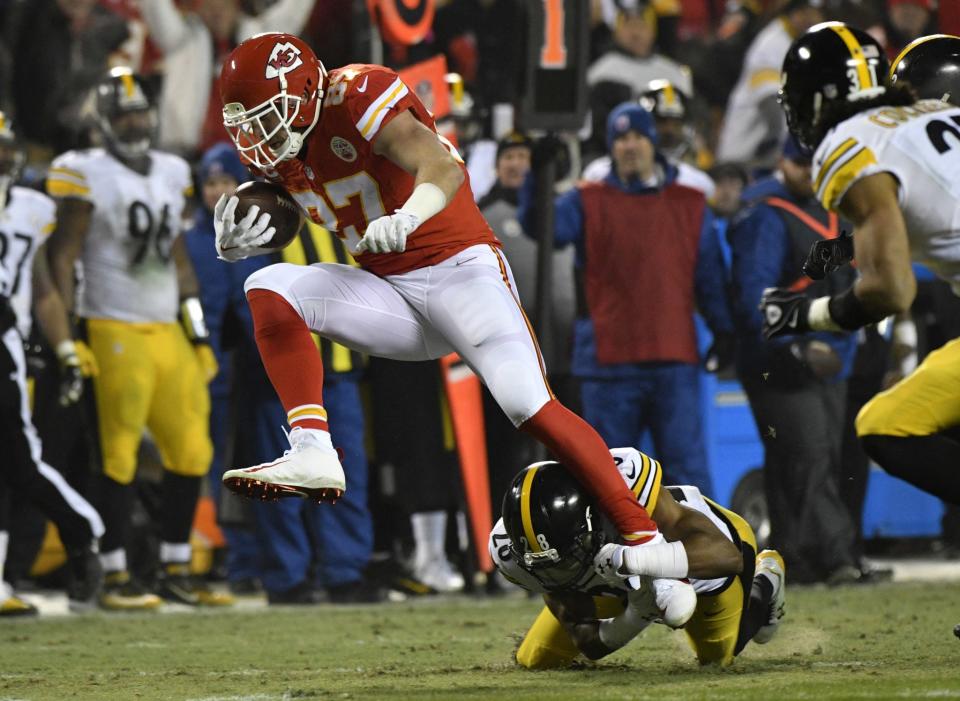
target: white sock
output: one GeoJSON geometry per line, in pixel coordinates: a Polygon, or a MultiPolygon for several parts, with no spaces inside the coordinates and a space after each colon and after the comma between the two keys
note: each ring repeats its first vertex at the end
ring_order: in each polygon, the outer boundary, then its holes
{"type": "Polygon", "coordinates": [[[127,570],[127,564],[125,550],[122,548],[118,548],[112,551],[100,554],[100,560],[104,570],[107,573],[127,570]]]}
{"type": "Polygon", "coordinates": [[[291,445],[299,445],[305,442],[311,445],[332,451],[336,451],[332,443],[330,432],[319,429],[296,427],[289,432],[291,445]]]}
{"type": "Polygon", "coordinates": [[[160,547],[159,556],[161,564],[182,563],[189,563],[192,558],[192,549],[190,543],[175,543],[161,542],[160,547]]]}
{"type": "Polygon", "coordinates": [[[431,562],[446,559],[445,550],[446,523],[447,519],[446,511],[434,511],[411,514],[411,522],[415,544],[415,548],[413,560],[415,568],[422,567],[431,562]]]}

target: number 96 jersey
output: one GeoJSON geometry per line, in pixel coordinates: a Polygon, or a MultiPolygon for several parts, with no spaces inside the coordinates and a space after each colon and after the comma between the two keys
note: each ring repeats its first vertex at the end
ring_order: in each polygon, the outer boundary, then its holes
{"type": "Polygon", "coordinates": [[[127,322],[174,322],[178,311],[178,290],[176,270],[171,258],[172,241],[180,234],[183,211],[192,188],[189,165],[178,156],[156,151],[150,151],[151,165],[145,175],[128,168],[102,148],[66,152],[53,161],[47,180],[48,193],[57,198],[77,198],[94,205],[81,257],[82,279],[77,301],[79,316],[86,318],[112,319],[127,322]]]}
{"type": "Polygon", "coordinates": [[[812,166],[813,185],[819,200],[826,209],[835,211],[852,185],[861,179],[880,172],[890,173],[898,182],[900,205],[906,226],[913,259],[927,265],[951,285],[956,293],[960,295],[960,108],[938,100],[921,100],[909,106],[876,108],[864,111],[842,122],[828,133],[816,151],[812,166]]]}

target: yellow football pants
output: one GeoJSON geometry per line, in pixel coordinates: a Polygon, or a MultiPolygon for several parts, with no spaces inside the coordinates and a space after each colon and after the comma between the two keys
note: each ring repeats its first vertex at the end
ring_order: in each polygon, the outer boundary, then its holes
{"type": "Polygon", "coordinates": [[[213,452],[208,429],[210,400],[204,376],[195,352],[178,324],[120,322],[112,320],[90,319],[87,323],[88,342],[99,366],[99,373],[93,380],[104,474],[122,484],[129,484],[134,478],[138,448],[145,427],[150,429],[166,469],[184,476],[204,476],[209,468],[213,452]]]}
{"type": "MultiPolygon", "coordinates": [[[[730,578],[727,585],[719,592],[699,595],[696,610],[684,629],[689,643],[701,664],[729,664],[733,661],[738,639],[741,616],[752,582],[756,553],[756,540],[750,525],[738,515],[711,502],[736,530],[742,542],[751,548],[744,548],[744,572],[739,576],[730,578]]],[[[574,642],[548,608],[544,607],[533,624],[516,652],[516,661],[523,667],[537,670],[566,667],[580,654],[574,642]]],[[[617,615],[624,610],[620,600],[610,597],[594,597],[597,618],[607,618],[617,615]]]]}
{"type": "Polygon", "coordinates": [[[860,411],[856,420],[857,436],[880,435],[899,437],[926,436],[960,424],[960,339],[954,339],[942,347],[930,353],[915,371],[889,389],[876,395],[860,411]]]}

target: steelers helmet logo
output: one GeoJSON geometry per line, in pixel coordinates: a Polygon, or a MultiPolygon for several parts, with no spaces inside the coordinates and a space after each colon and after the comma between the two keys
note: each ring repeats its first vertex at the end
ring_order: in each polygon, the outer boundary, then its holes
{"type": "Polygon", "coordinates": [[[767,325],[774,326],[781,320],[783,313],[780,307],[775,305],[771,305],[766,307],[765,313],[767,325]]]}

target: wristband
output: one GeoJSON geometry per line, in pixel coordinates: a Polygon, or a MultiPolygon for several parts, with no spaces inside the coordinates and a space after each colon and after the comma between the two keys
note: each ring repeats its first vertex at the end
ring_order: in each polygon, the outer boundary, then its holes
{"type": "Polygon", "coordinates": [[[637,546],[624,549],[621,573],[673,579],[685,578],[688,574],[689,568],[688,560],[685,548],[681,542],[667,542],[657,545],[637,546]]]}
{"type": "Polygon", "coordinates": [[[62,362],[68,357],[77,355],[77,351],[75,343],[72,339],[68,339],[61,342],[56,346],[55,351],[57,358],[62,362]]]}
{"type": "Polygon", "coordinates": [[[202,306],[199,299],[195,297],[189,297],[181,301],[180,310],[180,321],[189,340],[194,343],[206,342],[209,338],[209,331],[205,322],[202,306]]]}
{"type": "Polygon", "coordinates": [[[398,211],[414,216],[422,223],[442,211],[447,206],[447,200],[442,190],[435,184],[428,182],[418,184],[408,199],[398,211]]]}
{"type": "Polygon", "coordinates": [[[827,296],[814,299],[811,303],[808,312],[807,322],[810,328],[817,331],[832,331],[837,332],[845,330],[841,326],[837,324],[831,316],[829,306],[831,298],[827,296]]]}
{"type": "Polygon", "coordinates": [[[829,298],[829,315],[834,322],[844,330],[856,330],[864,326],[881,321],[886,316],[885,314],[877,315],[868,311],[856,295],[853,286],[844,292],[829,298]]]}

